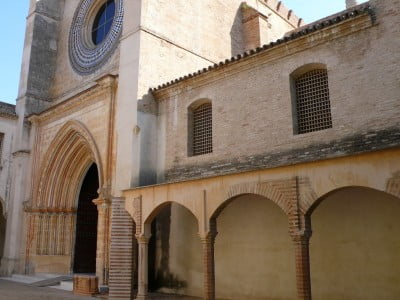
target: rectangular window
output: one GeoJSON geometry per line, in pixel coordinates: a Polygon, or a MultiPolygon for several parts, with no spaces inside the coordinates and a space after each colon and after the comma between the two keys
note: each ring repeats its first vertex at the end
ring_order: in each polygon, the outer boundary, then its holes
{"type": "Polygon", "coordinates": [[[193,110],[192,114],[193,120],[192,127],[193,125],[192,140],[192,156],[204,154],[212,152],[212,104],[208,103],[201,105],[193,110]]]}
{"type": "Polygon", "coordinates": [[[332,123],[329,93],[327,71],[324,69],[316,69],[303,74],[295,79],[296,102],[297,116],[297,133],[299,134],[322,130],[332,127],[332,123]]]}

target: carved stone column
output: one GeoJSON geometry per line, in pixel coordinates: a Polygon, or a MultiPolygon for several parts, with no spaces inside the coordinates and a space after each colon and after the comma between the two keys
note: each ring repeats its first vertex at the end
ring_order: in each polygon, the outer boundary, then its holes
{"type": "Polygon", "coordinates": [[[214,250],[214,246],[215,238],[217,234],[216,227],[216,221],[214,218],[210,223],[210,231],[205,236],[201,236],[202,249],[203,253],[203,262],[204,284],[203,282],[204,288],[204,300],[215,300],[215,271],[214,250]]]}
{"type": "Polygon", "coordinates": [[[148,249],[149,237],[143,236],[139,236],[137,237],[139,249],[138,266],[138,290],[137,299],[143,300],[148,299],[148,249]]]}
{"type": "Polygon", "coordinates": [[[108,285],[108,281],[109,267],[108,259],[109,255],[108,250],[109,231],[110,215],[110,201],[107,199],[99,198],[92,201],[97,206],[98,212],[97,240],[96,263],[96,275],[99,281],[99,285],[108,285]]]}

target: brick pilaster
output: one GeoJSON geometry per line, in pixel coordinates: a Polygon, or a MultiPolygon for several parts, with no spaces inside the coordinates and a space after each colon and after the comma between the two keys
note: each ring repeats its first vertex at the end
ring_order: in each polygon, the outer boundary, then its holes
{"type": "Polygon", "coordinates": [[[309,256],[309,240],[310,236],[307,234],[300,234],[298,235],[291,235],[295,245],[295,250],[296,272],[296,279],[298,299],[305,300],[312,300],[311,293],[310,265],[309,256]]]}
{"type": "Polygon", "coordinates": [[[210,231],[205,236],[201,236],[201,240],[203,253],[203,263],[204,283],[203,281],[204,289],[204,300],[215,300],[215,273],[214,250],[214,246],[215,238],[217,234],[216,227],[216,221],[214,218],[210,223],[210,231]]]}
{"type": "Polygon", "coordinates": [[[110,257],[109,288],[109,300],[131,300],[132,296],[132,278],[135,267],[133,258],[135,249],[132,246],[132,240],[134,237],[134,224],[132,219],[125,209],[125,200],[122,198],[113,198],[111,206],[112,211],[111,234],[110,257]]]}
{"type": "Polygon", "coordinates": [[[302,182],[297,177],[290,189],[292,191],[287,195],[291,195],[289,201],[290,207],[288,215],[289,221],[289,231],[295,246],[296,281],[298,299],[303,300],[312,300],[311,289],[309,253],[309,240],[312,234],[310,217],[304,213],[304,209],[301,207],[300,190],[302,182]]]}

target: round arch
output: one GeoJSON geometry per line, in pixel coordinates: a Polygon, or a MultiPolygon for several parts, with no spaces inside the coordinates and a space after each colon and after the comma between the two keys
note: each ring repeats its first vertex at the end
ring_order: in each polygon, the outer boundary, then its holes
{"type": "Polygon", "coordinates": [[[327,190],[323,192],[320,196],[316,197],[315,197],[314,201],[308,203],[309,205],[305,207],[305,215],[310,216],[311,216],[321,203],[330,196],[342,190],[344,190],[352,188],[363,189],[371,191],[375,191],[398,198],[394,195],[384,190],[379,189],[375,187],[364,185],[355,184],[347,185],[344,184],[327,190]]]}
{"type": "Polygon", "coordinates": [[[183,208],[187,210],[195,219],[197,223],[197,227],[199,228],[200,224],[200,222],[195,212],[191,208],[187,206],[183,203],[175,201],[166,201],[159,204],[146,216],[145,216],[143,224],[145,229],[149,226],[154,219],[163,209],[169,205],[178,205],[183,208]]]}
{"type": "Polygon", "coordinates": [[[149,289],[153,291],[160,290],[164,292],[177,294],[197,296],[202,296],[202,282],[197,279],[202,277],[202,257],[200,237],[198,233],[199,229],[199,222],[195,214],[189,209],[180,203],[172,201],[166,201],[157,206],[147,218],[144,223],[146,228],[147,233],[150,238],[148,246],[148,253],[149,257],[148,264],[149,289]]]}
{"type": "Polygon", "coordinates": [[[294,254],[291,237],[288,232],[289,224],[286,211],[276,202],[259,193],[242,193],[232,193],[232,197],[223,202],[213,213],[212,220],[218,233],[215,240],[215,267],[216,289],[217,298],[229,299],[237,297],[243,299],[263,299],[267,297],[279,299],[294,299],[296,292],[294,254]],[[241,282],[241,286],[237,286],[234,282],[241,282]]]}
{"type": "Polygon", "coordinates": [[[284,187],[285,183],[284,182],[276,181],[277,182],[257,183],[247,183],[234,185],[229,188],[224,197],[217,207],[212,210],[210,219],[212,220],[218,216],[226,206],[239,196],[246,195],[255,195],[263,197],[267,200],[271,201],[275,204],[288,216],[290,208],[290,203],[291,196],[287,194],[288,190],[284,187]]]}
{"type": "Polygon", "coordinates": [[[400,211],[400,199],[386,192],[368,187],[360,186],[348,186],[334,189],[320,197],[316,201],[306,213],[310,214],[313,234],[310,240],[311,285],[313,294],[315,298],[344,299],[395,299],[400,293],[400,289],[396,283],[400,278],[398,270],[400,266],[400,245],[397,237],[400,226],[398,215],[400,211]],[[331,282],[336,281],[333,287],[331,282]]]}
{"type": "Polygon", "coordinates": [[[40,169],[40,176],[34,206],[42,208],[72,208],[76,206],[76,194],[78,190],[85,173],[94,162],[97,166],[99,177],[99,186],[102,187],[104,182],[104,176],[101,159],[98,148],[92,136],[86,127],[78,121],[67,121],[58,132],[49,147],[45,155],[45,159],[40,169]],[[64,181],[68,178],[68,184],[64,181]]]}

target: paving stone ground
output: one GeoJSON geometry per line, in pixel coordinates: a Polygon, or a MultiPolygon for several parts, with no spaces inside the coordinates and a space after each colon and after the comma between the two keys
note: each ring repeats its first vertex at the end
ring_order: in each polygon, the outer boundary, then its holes
{"type": "MultiPolygon", "coordinates": [[[[0,279],[0,300],[71,300],[86,300],[90,299],[94,300],[98,299],[99,300],[107,298],[103,296],[90,297],[84,296],[79,296],[75,295],[71,292],[50,288],[38,287],[34,287],[27,284],[19,283],[7,280],[0,279]]],[[[151,294],[151,300],[195,300],[200,298],[191,297],[183,296],[167,295],[159,294],[151,294]]]]}

